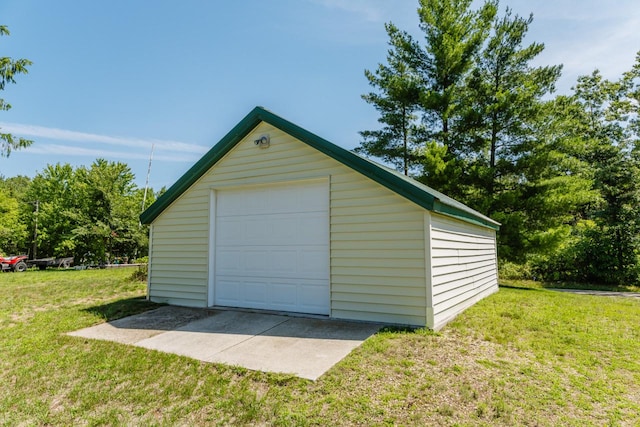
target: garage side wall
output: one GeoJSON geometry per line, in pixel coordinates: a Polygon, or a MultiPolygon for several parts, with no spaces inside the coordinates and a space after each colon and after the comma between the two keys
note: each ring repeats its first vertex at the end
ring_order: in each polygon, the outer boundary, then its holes
{"type": "Polygon", "coordinates": [[[433,315],[433,329],[439,329],[461,312],[483,298],[498,290],[497,273],[496,242],[496,234],[494,230],[474,225],[436,214],[431,213],[431,260],[433,315]]]}
{"type": "Polygon", "coordinates": [[[153,259],[150,270],[149,293],[151,300],[178,305],[205,307],[208,299],[210,198],[211,190],[256,184],[278,183],[316,178],[330,178],[330,282],[331,316],[337,318],[419,325],[426,325],[426,283],[423,209],[355,171],[270,125],[262,123],[160,215],[153,223],[153,259]],[[256,147],[253,141],[264,134],[269,134],[271,145],[267,150],[256,147]]]}

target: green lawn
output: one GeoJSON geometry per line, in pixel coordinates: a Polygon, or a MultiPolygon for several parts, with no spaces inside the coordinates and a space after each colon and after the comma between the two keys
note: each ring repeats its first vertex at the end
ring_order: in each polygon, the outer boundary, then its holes
{"type": "Polygon", "coordinates": [[[143,299],[145,284],[129,281],[130,270],[5,273],[0,276],[0,424],[7,425],[132,425],[196,425],[200,424],[285,425],[640,425],[640,300],[557,293],[519,283],[520,288],[509,287],[475,305],[440,332],[391,330],[377,334],[316,382],[206,363],[135,347],[65,336],[67,332],[153,307],[143,299]]]}

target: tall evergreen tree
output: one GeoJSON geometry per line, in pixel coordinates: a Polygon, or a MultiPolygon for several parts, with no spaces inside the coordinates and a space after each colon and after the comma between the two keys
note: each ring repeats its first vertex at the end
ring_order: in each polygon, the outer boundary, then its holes
{"type": "MultiPolygon", "coordinates": [[[[531,151],[532,142],[536,140],[532,125],[539,120],[540,110],[543,104],[542,97],[554,90],[554,85],[561,73],[561,66],[550,66],[532,67],[531,62],[544,50],[544,45],[539,43],[523,46],[524,39],[533,20],[532,14],[526,19],[513,14],[508,7],[504,16],[495,18],[492,34],[486,46],[479,55],[479,60],[468,82],[468,88],[465,106],[469,107],[464,115],[466,136],[462,155],[469,156],[482,162],[487,171],[477,179],[485,192],[485,198],[489,200],[495,195],[498,178],[507,174],[518,173],[513,167],[521,157],[531,151]]],[[[485,209],[490,213],[493,207],[488,205],[485,209]]]]}
{"type": "Polygon", "coordinates": [[[360,146],[355,151],[380,158],[385,161],[392,164],[407,176],[416,163],[416,149],[422,141],[422,135],[423,131],[418,120],[417,112],[420,98],[420,77],[406,60],[405,50],[407,45],[413,43],[407,34],[400,31],[392,24],[386,24],[386,29],[390,39],[389,43],[390,47],[387,56],[387,65],[380,64],[375,72],[366,70],[365,75],[372,87],[376,88],[378,92],[371,92],[362,96],[366,102],[373,105],[380,114],[378,121],[385,126],[379,130],[359,132],[363,138],[360,146]]]}
{"type": "Polygon", "coordinates": [[[462,105],[461,99],[466,79],[473,68],[476,57],[488,35],[497,7],[497,1],[487,1],[477,11],[471,9],[472,0],[420,0],[419,14],[421,30],[425,33],[424,47],[418,52],[412,52],[416,67],[421,73],[424,80],[425,88],[422,99],[424,118],[431,132],[431,137],[449,148],[455,155],[461,148],[458,142],[455,123],[462,105]]]}
{"type": "Polygon", "coordinates": [[[419,15],[421,28],[425,35],[424,46],[416,41],[407,33],[399,30],[392,23],[386,26],[391,48],[387,56],[388,64],[379,66],[375,73],[366,72],[367,80],[379,91],[362,96],[366,101],[374,105],[381,114],[379,121],[386,126],[381,130],[361,132],[364,140],[358,150],[362,153],[382,158],[408,174],[413,165],[420,164],[428,177],[449,175],[453,166],[449,165],[459,148],[456,123],[461,105],[461,95],[465,80],[473,66],[475,56],[486,38],[496,10],[496,1],[487,1],[477,12],[471,9],[472,0],[420,0],[419,15]],[[421,125],[417,125],[416,118],[421,119],[421,125]]]}
{"type": "Polygon", "coordinates": [[[592,189],[594,172],[584,155],[586,145],[583,139],[573,135],[576,117],[580,116],[580,107],[576,105],[572,97],[560,96],[543,103],[536,120],[530,122],[532,133],[536,137],[527,143],[528,151],[520,155],[513,168],[519,173],[510,175],[510,184],[506,186],[506,175],[499,177],[498,191],[492,199],[494,212],[493,216],[503,223],[500,234],[500,255],[506,260],[546,265],[551,258],[571,244],[572,231],[583,226],[589,209],[598,200],[598,193],[592,189]]]}
{"type": "Polygon", "coordinates": [[[469,167],[462,154],[467,152],[465,138],[465,125],[460,118],[464,109],[466,82],[482,47],[487,38],[497,10],[497,1],[487,0],[477,11],[471,8],[472,0],[421,0],[418,12],[420,20],[420,28],[424,34],[424,45],[417,50],[410,51],[408,56],[422,77],[424,89],[421,98],[423,121],[427,129],[428,140],[423,149],[423,168],[420,180],[454,197],[464,200],[466,196],[463,177],[468,171],[469,167]]]}
{"type": "Polygon", "coordinates": [[[561,197],[557,189],[578,187],[585,184],[585,176],[572,168],[580,168],[583,164],[571,162],[572,153],[549,134],[550,116],[558,106],[551,101],[543,101],[544,97],[552,92],[561,72],[561,66],[531,66],[545,47],[540,43],[523,44],[534,16],[526,18],[514,15],[508,7],[503,16],[495,16],[490,37],[480,53],[475,67],[468,80],[461,122],[464,142],[459,154],[468,165],[461,179],[466,189],[465,201],[474,207],[492,216],[503,224],[500,235],[500,253],[503,258],[523,261],[527,253],[552,251],[561,241],[560,236],[569,234],[566,213],[578,210],[591,196],[581,190],[571,198],[561,197]],[[559,207],[558,197],[563,198],[564,210],[553,210],[551,206],[559,207]]]}

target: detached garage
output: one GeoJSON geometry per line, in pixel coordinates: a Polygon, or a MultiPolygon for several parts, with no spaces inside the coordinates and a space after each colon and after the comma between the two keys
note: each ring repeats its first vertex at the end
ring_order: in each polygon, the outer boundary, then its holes
{"type": "Polygon", "coordinates": [[[152,301],[192,307],[232,307],[324,315],[335,318],[414,325],[438,329],[467,307],[497,290],[496,233],[499,223],[422,184],[337,146],[260,107],[256,107],[162,196],[141,215],[142,222],[150,225],[150,252],[148,296],[152,301]]]}

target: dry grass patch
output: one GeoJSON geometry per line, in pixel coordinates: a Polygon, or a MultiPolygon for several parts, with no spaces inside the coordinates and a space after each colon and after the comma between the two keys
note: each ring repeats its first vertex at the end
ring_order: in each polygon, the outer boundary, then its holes
{"type": "MultiPolygon", "coordinates": [[[[329,421],[339,425],[364,423],[379,424],[440,425],[470,424],[507,425],[538,425],[537,421],[529,419],[531,408],[521,405],[521,400],[526,397],[522,387],[523,381],[530,386],[534,378],[527,378],[532,372],[527,367],[531,360],[530,356],[514,349],[505,349],[500,345],[464,335],[454,330],[446,330],[439,334],[420,331],[409,333],[387,332],[375,337],[327,377],[326,382],[338,381],[341,391],[339,400],[345,402],[342,411],[336,411],[335,405],[325,405],[317,420],[329,421]]],[[[545,420],[547,425],[556,425],[560,420],[553,407],[546,406],[545,420]]],[[[326,384],[319,384],[319,391],[326,390],[326,384]]]]}

